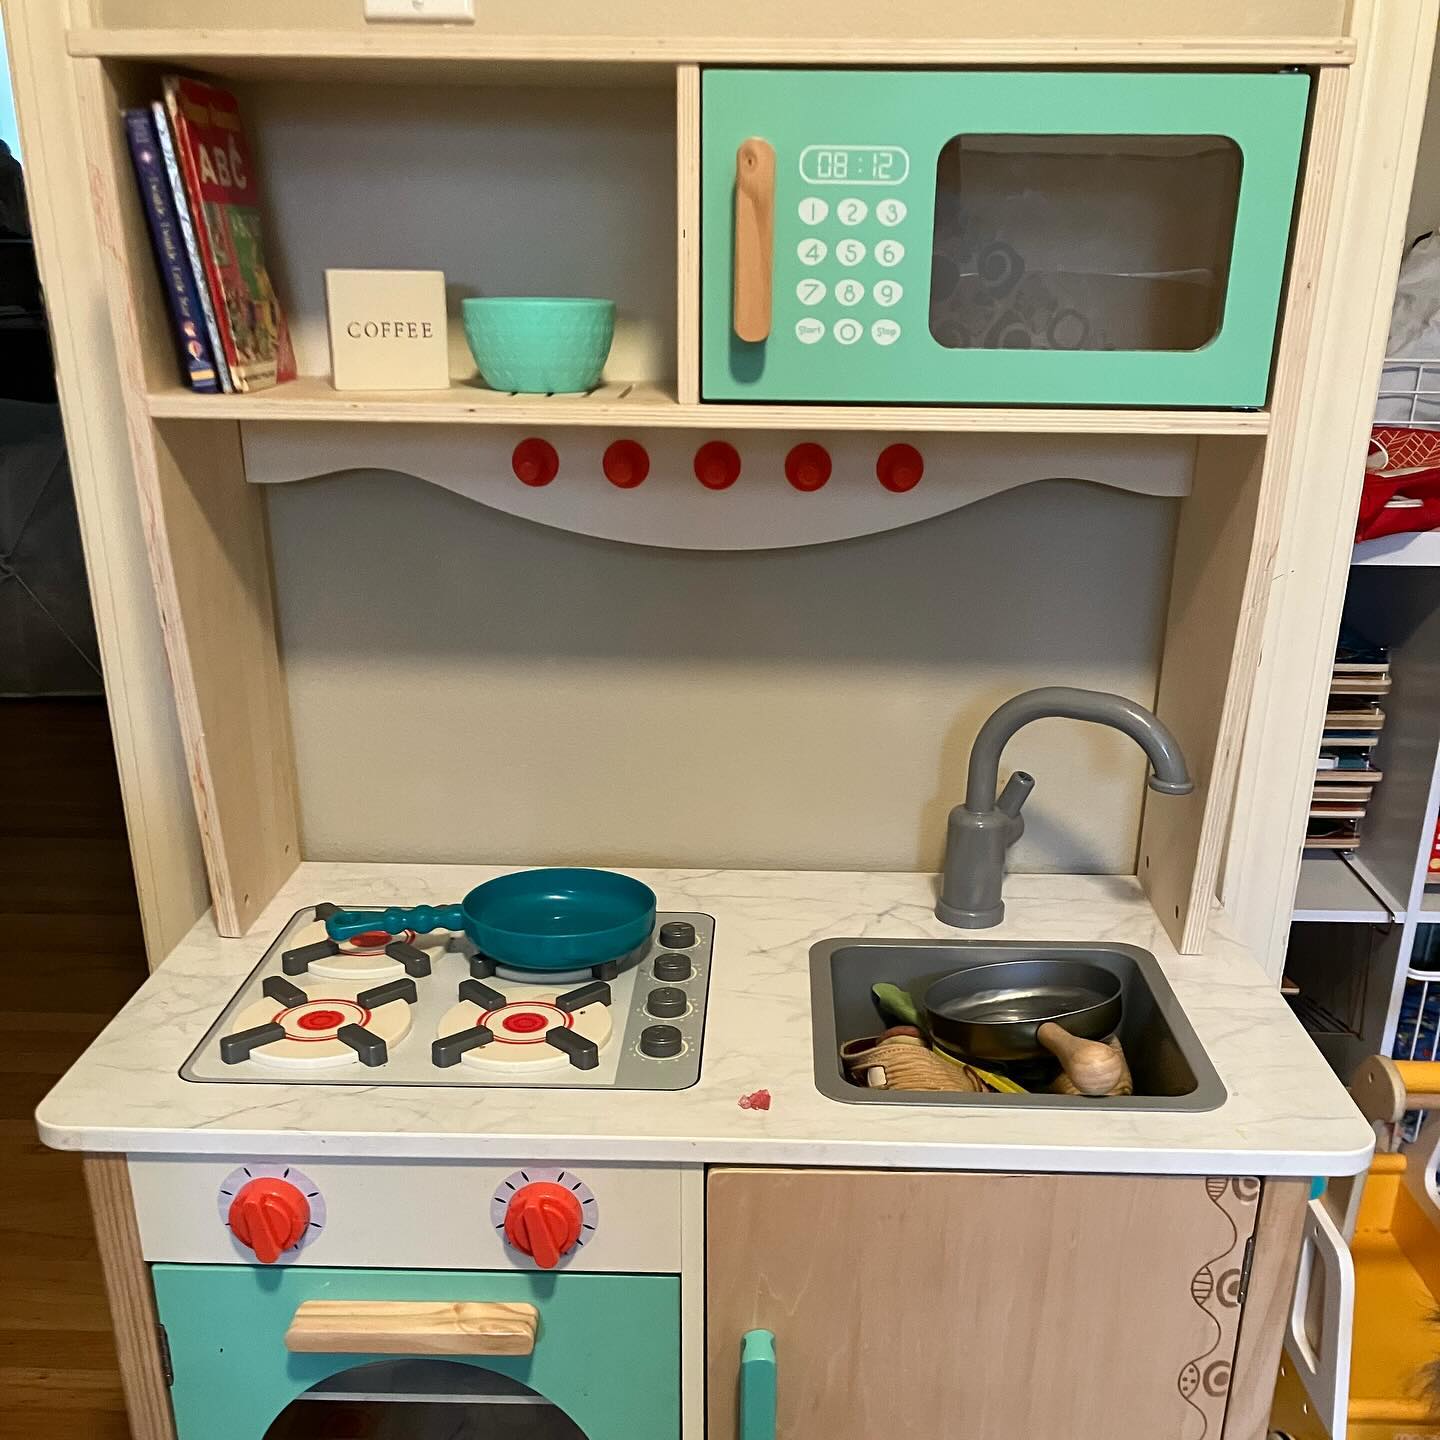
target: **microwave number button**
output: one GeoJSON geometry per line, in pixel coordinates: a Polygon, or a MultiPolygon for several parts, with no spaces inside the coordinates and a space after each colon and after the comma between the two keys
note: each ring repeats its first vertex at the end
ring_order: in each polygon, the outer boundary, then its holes
{"type": "Polygon", "coordinates": [[[877,243],[875,247],[875,259],[881,267],[892,268],[900,264],[904,260],[905,250],[903,244],[896,240],[886,239],[877,243]]]}
{"type": "Polygon", "coordinates": [[[871,336],[874,343],[886,348],[900,338],[901,328],[898,323],[893,320],[887,318],[875,321],[871,327],[871,336]]]}
{"type": "Polygon", "coordinates": [[[837,205],[837,217],[842,225],[849,227],[854,227],[864,222],[868,215],[868,207],[865,201],[857,197],[848,197],[839,201],[837,205]]]}
{"type": "MultiPolygon", "coordinates": [[[[863,242],[852,238],[847,238],[839,241],[835,248],[836,258],[841,265],[847,267],[855,267],[862,263],[867,255],[866,247],[863,242]]],[[[889,245],[895,242],[881,242],[889,245]]]]}
{"type": "Polygon", "coordinates": [[[899,282],[891,280],[882,280],[875,283],[872,289],[872,295],[876,303],[885,308],[892,307],[899,302],[903,294],[903,287],[899,282]]]}
{"type": "Polygon", "coordinates": [[[828,248],[825,242],[817,238],[810,237],[800,241],[796,250],[797,256],[802,264],[809,266],[817,265],[824,261],[828,253],[828,248]]]}
{"type": "Polygon", "coordinates": [[[806,196],[799,201],[798,212],[801,222],[806,225],[813,226],[824,222],[829,215],[829,205],[824,199],[818,196],[806,196]]]}
{"type": "Polygon", "coordinates": [[[834,338],[842,345],[853,345],[864,335],[864,326],[860,321],[852,317],[846,317],[836,322],[833,328],[834,338]]]}
{"type": "Polygon", "coordinates": [[[837,302],[843,307],[852,307],[858,304],[863,300],[865,293],[865,286],[860,282],[851,278],[845,278],[836,283],[834,292],[837,302]]]}
{"type": "Polygon", "coordinates": [[[817,343],[824,337],[826,328],[823,322],[813,317],[805,317],[796,322],[795,329],[796,338],[803,344],[810,345],[817,343]]]}
{"type": "Polygon", "coordinates": [[[907,208],[903,201],[892,198],[887,198],[878,202],[875,207],[875,216],[881,225],[892,228],[898,225],[907,217],[907,208]]]}
{"type": "Polygon", "coordinates": [[[811,277],[807,277],[800,280],[796,287],[796,297],[802,305],[811,306],[818,304],[824,300],[827,293],[827,287],[823,281],[811,277]]]}

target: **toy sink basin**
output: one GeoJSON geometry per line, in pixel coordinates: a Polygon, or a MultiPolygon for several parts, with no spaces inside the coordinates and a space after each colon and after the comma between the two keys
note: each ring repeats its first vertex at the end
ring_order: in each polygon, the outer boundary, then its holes
{"type": "Polygon", "coordinates": [[[835,938],[819,942],[811,948],[811,1003],[816,1086],[828,1098],[854,1104],[1064,1109],[1085,1108],[1178,1112],[1214,1110],[1228,1094],[1155,958],[1147,951],[1130,945],[961,940],[896,940],[835,938]],[[889,982],[909,991],[919,1003],[930,983],[967,966],[1028,957],[1078,960],[1107,969],[1122,983],[1123,1016],[1118,1032],[1130,1066],[1136,1094],[1119,1097],[1062,1096],[1045,1093],[1016,1094],[891,1091],[856,1086],[845,1078],[838,1056],[841,1043],[878,1033],[888,1023],[878,1015],[870,993],[874,983],[889,982]]]}

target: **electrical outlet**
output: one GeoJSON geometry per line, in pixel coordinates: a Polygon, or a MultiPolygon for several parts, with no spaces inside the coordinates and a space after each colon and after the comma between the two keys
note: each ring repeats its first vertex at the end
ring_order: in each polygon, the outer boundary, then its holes
{"type": "Polygon", "coordinates": [[[365,0],[365,19],[370,21],[453,22],[457,21],[474,22],[474,0],[365,0]]]}

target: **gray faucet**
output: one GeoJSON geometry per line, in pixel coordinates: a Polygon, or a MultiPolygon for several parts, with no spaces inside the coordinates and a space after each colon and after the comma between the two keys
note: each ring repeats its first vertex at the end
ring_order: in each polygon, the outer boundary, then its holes
{"type": "Polygon", "coordinates": [[[987,928],[999,924],[1004,915],[1002,888],[1006,851],[1023,834],[1024,822],[1020,812],[1036,781],[1024,771],[1013,771],[997,800],[999,762],[1005,745],[1021,727],[1039,718],[1062,717],[1109,725],[1132,737],[1146,752],[1152,769],[1148,787],[1164,795],[1186,795],[1194,789],[1180,746],[1166,726],[1149,710],[1120,695],[1057,685],[1026,691],[1001,704],[981,727],[970,753],[966,799],[949,814],[941,893],[934,913],[942,922],[960,928],[987,928]]]}

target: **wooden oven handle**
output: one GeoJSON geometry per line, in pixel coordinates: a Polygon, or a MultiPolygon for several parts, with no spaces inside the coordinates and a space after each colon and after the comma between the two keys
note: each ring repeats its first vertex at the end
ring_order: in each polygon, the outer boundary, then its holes
{"type": "Polygon", "coordinates": [[[285,1336],[285,1347],[291,1352],[353,1354],[525,1356],[533,1352],[538,1324],[538,1310],[531,1304],[491,1302],[311,1300],[300,1303],[285,1336]]]}
{"type": "Polygon", "coordinates": [[[765,341],[771,332],[775,178],[775,151],[765,139],[751,137],[739,146],[736,157],[733,326],[738,339],[753,343],[765,341]]]}

